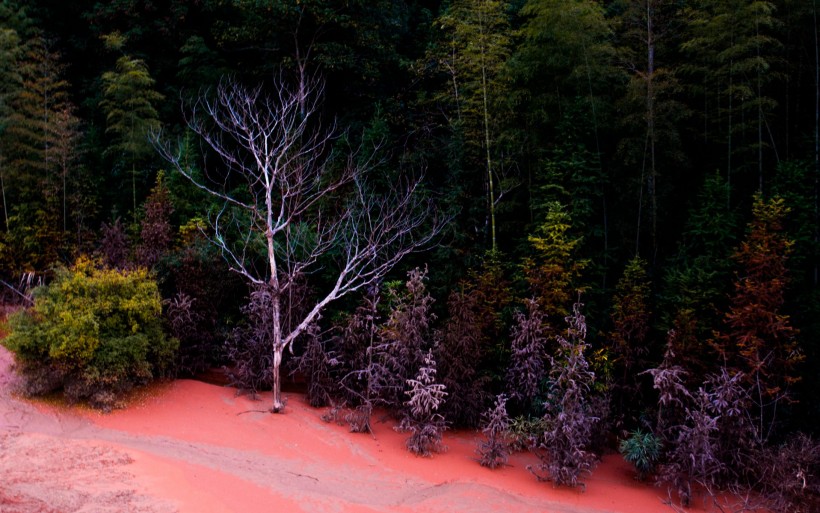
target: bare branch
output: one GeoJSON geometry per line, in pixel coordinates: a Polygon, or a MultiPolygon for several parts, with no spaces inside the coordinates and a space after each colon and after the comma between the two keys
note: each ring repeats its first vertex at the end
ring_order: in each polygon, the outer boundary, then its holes
{"type": "Polygon", "coordinates": [[[216,157],[217,166],[206,166],[201,178],[197,170],[189,167],[181,150],[175,150],[157,134],[153,139],[159,151],[180,173],[223,204],[209,216],[213,233],[210,238],[234,271],[256,285],[264,284],[271,290],[271,316],[273,329],[274,411],[280,411],[278,375],[282,352],[319,319],[323,309],[334,300],[380,280],[407,254],[427,248],[450,218],[438,215],[432,202],[421,193],[421,178],[398,178],[376,187],[366,177],[382,164],[379,145],[369,149],[359,148],[341,159],[334,147],[341,137],[336,125],[323,129],[318,118],[324,85],[301,72],[299,83],[291,88],[281,75],[275,79],[271,96],[261,87],[248,89],[231,80],[223,80],[212,97],[204,93],[188,107],[187,124],[203,141],[208,155],[216,157]],[[319,259],[330,254],[336,255],[336,278],[331,286],[292,328],[283,329],[281,296],[295,277],[316,272],[319,259]]]}

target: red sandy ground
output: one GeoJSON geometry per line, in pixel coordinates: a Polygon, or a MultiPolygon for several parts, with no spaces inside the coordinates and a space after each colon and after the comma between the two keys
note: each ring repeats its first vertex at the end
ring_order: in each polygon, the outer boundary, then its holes
{"type": "Polygon", "coordinates": [[[205,513],[238,512],[351,512],[437,512],[649,513],[673,511],[663,504],[667,491],[636,482],[630,468],[616,455],[606,456],[587,480],[586,491],[559,489],[535,479],[525,468],[535,462],[530,454],[515,455],[507,467],[492,471],[476,464],[474,434],[445,433],[447,452],[428,458],[418,458],[405,451],[403,434],[394,432],[389,423],[376,421],[374,435],[350,434],[345,427],[321,421],[322,411],[307,406],[300,395],[290,393],[285,415],[264,414],[269,398],[260,402],[236,396],[232,390],[187,379],[156,387],[126,408],[107,415],[22,400],[11,394],[14,378],[11,355],[0,346],[0,513],[69,512],[205,513]]]}

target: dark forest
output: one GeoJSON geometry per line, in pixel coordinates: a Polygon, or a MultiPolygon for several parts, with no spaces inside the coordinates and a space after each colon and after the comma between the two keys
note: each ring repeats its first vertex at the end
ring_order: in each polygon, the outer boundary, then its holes
{"type": "Polygon", "coordinates": [[[391,411],[410,434],[408,449],[424,456],[437,451],[444,428],[484,429],[481,464],[496,467],[514,447],[532,449],[542,457],[536,477],[575,487],[601,451],[620,449],[642,477],[653,475],[672,484],[685,504],[694,482],[711,490],[755,487],[776,508],[810,511],[820,486],[806,476],[820,468],[817,436],[820,399],[820,48],[815,0],[318,0],[4,1],[0,4],[0,269],[6,303],[27,307],[11,317],[7,345],[20,360],[32,394],[61,391],[70,399],[110,409],[120,394],[151,379],[190,376],[218,367],[244,393],[275,389],[273,411],[287,411],[278,390],[305,389],[312,404],[326,407],[355,431],[368,431],[374,407],[391,411]]]}

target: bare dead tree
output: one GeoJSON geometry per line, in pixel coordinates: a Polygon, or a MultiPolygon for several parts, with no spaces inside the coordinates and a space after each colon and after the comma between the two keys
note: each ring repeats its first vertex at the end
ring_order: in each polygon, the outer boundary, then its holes
{"type": "Polygon", "coordinates": [[[432,202],[421,194],[419,178],[392,179],[389,191],[375,194],[366,177],[378,162],[379,148],[351,150],[342,160],[333,146],[340,140],[337,127],[322,128],[319,116],[323,85],[303,76],[298,85],[290,86],[279,76],[269,94],[263,87],[247,88],[231,80],[224,80],[212,95],[202,94],[186,110],[188,127],[202,138],[209,153],[217,156],[217,165],[205,165],[202,175],[188,165],[182,153],[156,135],[157,150],[183,175],[200,188],[223,203],[221,208],[210,213],[211,240],[220,250],[232,269],[256,286],[265,285],[271,291],[273,413],[282,411],[280,368],[284,351],[314,322],[329,303],[379,280],[407,254],[428,247],[447,220],[437,216],[432,202]],[[291,327],[284,324],[284,305],[293,277],[316,271],[323,257],[323,272],[329,272],[325,257],[335,259],[334,279],[330,288],[317,294],[315,302],[291,327]]]}

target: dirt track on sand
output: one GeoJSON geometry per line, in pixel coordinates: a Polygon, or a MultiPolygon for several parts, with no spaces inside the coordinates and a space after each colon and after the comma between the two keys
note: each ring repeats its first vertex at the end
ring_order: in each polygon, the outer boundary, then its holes
{"type": "Polygon", "coordinates": [[[14,378],[11,355],[0,346],[0,513],[69,512],[127,512],[146,513],[185,512],[434,512],[653,513],[671,510],[662,504],[663,491],[634,482],[630,469],[617,456],[607,457],[587,482],[587,491],[559,489],[536,481],[524,467],[534,462],[528,454],[513,457],[508,467],[491,472],[474,462],[474,440],[470,434],[449,434],[444,438],[449,450],[432,458],[415,458],[404,449],[404,435],[377,421],[375,436],[350,434],[344,427],[320,421],[321,411],[310,408],[299,395],[292,395],[284,416],[264,413],[265,404],[234,396],[232,390],[185,379],[156,387],[125,409],[106,415],[21,400],[13,394],[14,378]]]}

